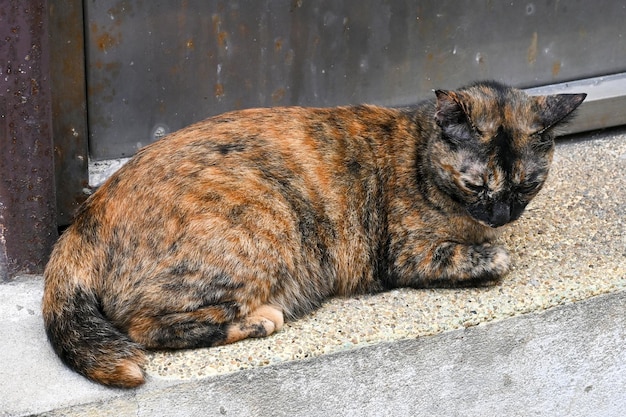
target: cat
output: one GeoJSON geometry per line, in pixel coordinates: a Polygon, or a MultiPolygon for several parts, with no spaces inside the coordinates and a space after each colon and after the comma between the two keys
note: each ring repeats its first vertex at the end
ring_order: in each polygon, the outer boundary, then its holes
{"type": "Polygon", "coordinates": [[[231,343],[248,337],[265,337],[281,329],[285,319],[291,321],[319,307],[328,297],[380,292],[391,288],[494,283],[507,273],[510,262],[507,250],[493,243],[501,227],[517,219],[545,182],[554,150],[554,128],[567,120],[587,95],[570,94],[530,97],[523,91],[495,82],[479,82],[453,91],[435,90],[435,97],[410,108],[386,108],[368,105],[331,108],[290,107],[242,110],[213,117],[174,133],[142,149],[82,205],[73,222],[56,243],[44,273],[45,287],[42,308],[47,335],[58,356],[72,369],[101,384],[132,388],[144,383],[145,349],[171,349],[205,347],[231,343]]]}

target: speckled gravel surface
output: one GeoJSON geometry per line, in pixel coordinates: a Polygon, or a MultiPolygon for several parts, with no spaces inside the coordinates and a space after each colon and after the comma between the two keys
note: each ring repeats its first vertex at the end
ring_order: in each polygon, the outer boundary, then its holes
{"type": "Polygon", "coordinates": [[[506,229],[501,239],[511,252],[514,267],[498,286],[479,288],[414,290],[402,289],[371,296],[331,300],[316,312],[296,322],[287,323],[281,332],[264,339],[248,340],[222,347],[184,351],[150,353],[146,372],[153,378],[180,379],[197,378],[288,361],[304,359],[378,343],[425,336],[553,307],[626,288],[626,129],[560,140],[548,182],[520,220],[506,229]]]}

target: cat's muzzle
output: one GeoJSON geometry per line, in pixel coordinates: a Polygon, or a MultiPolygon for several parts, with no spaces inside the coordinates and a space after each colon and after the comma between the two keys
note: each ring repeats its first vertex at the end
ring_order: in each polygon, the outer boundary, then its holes
{"type": "Polygon", "coordinates": [[[490,227],[495,228],[499,227],[518,219],[524,210],[524,206],[513,206],[506,202],[500,201],[496,201],[488,204],[483,203],[479,203],[468,207],[467,210],[472,217],[479,222],[490,227]]]}

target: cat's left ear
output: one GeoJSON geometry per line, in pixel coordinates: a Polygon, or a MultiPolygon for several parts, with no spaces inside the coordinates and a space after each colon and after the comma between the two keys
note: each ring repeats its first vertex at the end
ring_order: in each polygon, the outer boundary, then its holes
{"type": "Polygon", "coordinates": [[[541,126],[539,130],[544,131],[565,120],[583,101],[588,94],[582,93],[580,94],[561,94],[535,97],[538,106],[539,122],[541,126]]]}
{"type": "Polygon", "coordinates": [[[437,98],[436,107],[435,120],[438,125],[443,128],[444,127],[451,124],[460,124],[467,120],[468,116],[468,112],[459,96],[454,91],[438,90],[434,90],[437,98]]]}

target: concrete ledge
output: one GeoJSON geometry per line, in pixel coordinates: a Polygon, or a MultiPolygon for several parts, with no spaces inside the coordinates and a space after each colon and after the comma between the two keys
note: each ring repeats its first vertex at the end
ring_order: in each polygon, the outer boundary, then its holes
{"type": "Polygon", "coordinates": [[[45,340],[38,306],[42,283],[40,279],[27,279],[0,287],[0,306],[15,310],[11,321],[2,310],[2,345],[3,365],[0,374],[0,416],[195,416],[297,416],[361,415],[366,416],[531,416],[622,416],[626,403],[626,290],[545,311],[423,338],[380,344],[324,356],[310,360],[298,361],[184,382],[152,380],[143,388],[133,391],[110,390],[91,383],[63,367],[53,354],[45,340]],[[7,305],[7,293],[22,295],[17,304],[7,305]]]}
{"type": "MultiPolygon", "coordinates": [[[[623,416],[626,405],[626,294],[621,292],[545,312],[425,338],[379,345],[336,354],[312,360],[259,369],[138,394],[132,399],[107,402],[107,415],[150,416],[230,415],[243,416],[321,416],[353,415],[366,416],[586,416],[623,416]]],[[[100,406],[80,409],[84,412],[102,410],[100,406]]]]}

